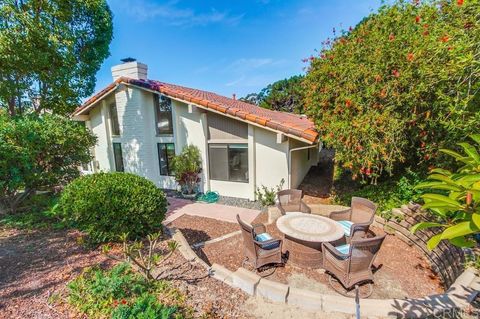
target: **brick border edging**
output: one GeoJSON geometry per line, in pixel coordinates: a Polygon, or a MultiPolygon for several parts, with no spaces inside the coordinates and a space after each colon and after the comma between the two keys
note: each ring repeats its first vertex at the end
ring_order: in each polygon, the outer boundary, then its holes
{"type": "MultiPolygon", "coordinates": [[[[186,260],[198,263],[207,270],[210,276],[234,288],[238,288],[252,296],[260,296],[268,300],[294,306],[311,311],[336,312],[348,314],[355,314],[355,299],[337,295],[330,295],[293,287],[263,278],[257,274],[240,267],[235,272],[231,271],[220,265],[214,263],[211,267],[196,254],[190,246],[180,230],[173,228],[167,228],[173,239],[179,243],[178,250],[186,260]]],[[[465,310],[476,297],[480,289],[480,278],[474,269],[468,268],[461,274],[444,294],[431,295],[423,298],[391,299],[361,299],[360,304],[360,311],[362,316],[371,317],[420,318],[453,312],[455,310],[465,310]]]]}

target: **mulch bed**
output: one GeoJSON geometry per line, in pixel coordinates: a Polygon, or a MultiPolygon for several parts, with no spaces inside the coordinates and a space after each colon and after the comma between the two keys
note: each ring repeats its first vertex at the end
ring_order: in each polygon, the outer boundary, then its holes
{"type": "Polygon", "coordinates": [[[204,242],[239,230],[239,224],[221,221],[215,219],[188,215],[183,215],[171,222],[167,227],[174,227],[179,229],[185,237],[190,246],[196,243],[204,242]]]}
{"type": "MultiPolygon", "coordinates": [[[[404,296],[394,296],[397,297],[421,297],[432,294],[440,293],[443,291],[439,279],[433,274],[425,257],[415,248],[411,247],[394,236],[388,235],[385,240],[374,264],[377,267],[379,267],[378,273],[381,274],[382,282],[376,284],[376,285],[391,281],[403,291],[408,294],[404,296]]],[[[199,254],[207,263],[211,264],[215,263],[220,264],[233,271],[241,267],[243,259],[243,243],[241,234],[222,241],[208,245],[202,248],[199,254]]],[[[273,274],[269,276],[269,279],[285,283],[287,283],[289,278],[294,274],[301,274],[310,279],[322,284],[327,284],[328,278],[323,271],[319,271],[314,269],[303,269],[292,265],[288,263],[283,267],[278,267],[273,274]]],[[[274,224],[267,226],[268,232],[277,238],[281,238],[282,234],[278,230],[274,224]]],[[[388,296],[388,286],[380,287],[387,292],[382,292],[377,286],[377,295],[375,295],[375,289],[373,297],[384,298],[383,293],[388,296]]],[[[254,222],[266,222],[265,214],[261,214],[254,222]]],[[[380,234],[384,232],[382,230],[373,228],[373,232],[380,234]]]]}
{"type": "MultiPolygon", "coordinates": [[[[94,250],[86,249],[80,244],[82,235],[79,231],[55,231],[51,230],[33,231],[22,231],[14,229],[0,229],[0,318],[85,318],[73,310],[63,301],[51,297],[57,295],[64,296],[66,291],[66,284],[80,274],[85,267],[99,264],[103,267],[113,267],[114,261],[103,255],[98,249],[94,250]]],[[[205,269],[197,265],[186,262],[179,252],[175,252],[167,263],[176,267],[169,277],[171,283],[186,295],[186,305],[193,308],[195,317],[204,316],[208,318],[250,318],[242,308],[243,304],[247,297],[244,293],[207,276],[205,269]]],[[[116,253],[115,246],[111,253],[116,253]]]]}

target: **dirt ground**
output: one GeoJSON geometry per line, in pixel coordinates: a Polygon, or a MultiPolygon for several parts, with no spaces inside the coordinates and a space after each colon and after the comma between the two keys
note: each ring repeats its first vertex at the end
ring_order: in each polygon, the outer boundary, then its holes
{"type": "MultiPolygon", "coordinates": [[[[113,266],[113,261],[96,250],[90,250],[82,247],[78,242],[81,234],[75,231],[21,231],[13,229],[0,229],[0,318],[40,318],[44,319],[55,318],[85,318],[73,310],[64,302],[54,297],[64,295],[66,284],[77,276],[85,267],[99,264],[103,267],[113,266]]],[[[187,295],[187,305],[194,309],[196,317],[206,314],[206,318],[251,318],[243,308],[243,304],[247,298],[243,292],[232,288],[208,277],[205,270],[198,265],[187,263],[179,253],[175,253],[169,261],[169,266],[178,266],[175,276],[171,276],[172,283],[187,295]]]]}

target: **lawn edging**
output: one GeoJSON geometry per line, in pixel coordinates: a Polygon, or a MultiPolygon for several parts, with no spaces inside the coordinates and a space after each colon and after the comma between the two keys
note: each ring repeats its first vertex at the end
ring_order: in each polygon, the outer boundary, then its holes
{"type": "MultiPolygon", "coordinates": [[[[475,269],[467,268],[444,294],[438,294],[420,298],[392,299],[360,299],[360,306],[361,316],[372,317],[415,318],[423,318],[447,314],[451,314],[455,311],[468,311],[470,304],[476,297],[480,288],[480,279],[475,269]]],[[[241,267],[235,271],[231,271],[220,265],[214,263],[210,268],[210,276],[232,287],[237,288],[252,296],[260,296],[270,301],[284,303],[310,311],[337,312],[348,314],[355,314],[355,299],[337,295],[330,295],[293,287],[263,278],[257,274],[241,267]]]]}

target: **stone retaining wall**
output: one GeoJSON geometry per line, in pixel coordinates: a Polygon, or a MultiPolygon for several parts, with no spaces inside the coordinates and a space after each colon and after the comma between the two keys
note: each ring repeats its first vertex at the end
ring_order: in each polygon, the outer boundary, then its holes
{"type": "Polygon", "coordinates": [[[454,246],[444,240],[432,251],[427,248],[426,243],[431,237],[439,233],[442,230],[438,228],[433,228],[417,231],[414,235],[410,231],[411,227],[419,222],[430,221],[425,213],[421,211],[421,205],[411,203],[392,210],[393,217],[388,221],[379,216],[376,216],[374,226],[383,228],[386,232],[394,234],[399,238],[410,245],[414,246],[422,251],[429,261],[433,271],[439,275],[445,287],[450,287],[464,270],[465,255],[462,249],[454,246]]]}

